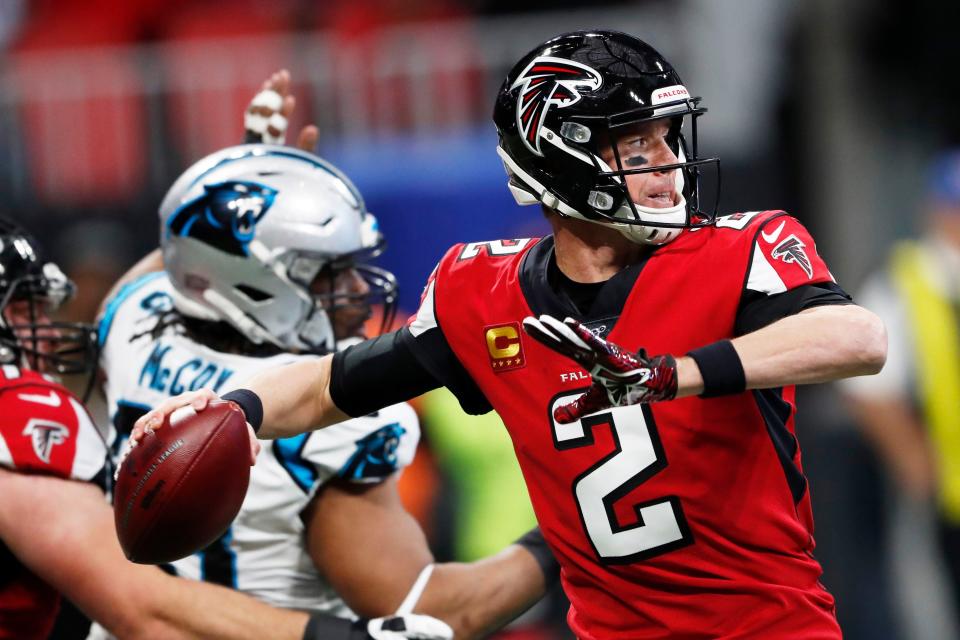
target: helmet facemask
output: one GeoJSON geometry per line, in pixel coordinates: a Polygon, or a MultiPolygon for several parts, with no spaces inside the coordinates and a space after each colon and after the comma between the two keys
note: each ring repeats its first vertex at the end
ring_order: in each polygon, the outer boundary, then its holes
{"type": "MultiPolygon", "coordinates": [[[[672,240],[685,228],[696,228],[711,225],[716,218],[718,190],[710,207],[704,207],[701,196],[701,179],[704,170],[710,168],[716,170],[716,181],[719,182],[719,165],[716,158],[699,159],[697,152],[697,120],[705,110],[697,108],[698,98],[662,104],[657,109],[646,109],[604,118],[590,124],[597,133],[594,145],[583,145],[597,171],[595,183],[587,195],[588,214],[593,221],[612,225],[634,242],[646,244],[663,244],[672,240]],[[626,159],[621,152],[623,141],[632,137],[648,123],[663,122],[669,126],[666,141],[677,162],[666,164],[637,164],[638,155],[626,159]],[[637,203],[629,192],[629,175],[671,172],[676,196],[672,206],[647,206],[637,203]],[[692,149],[687,143],[684,129],[691,131],[692,149]]],[[[563,125],[568,131],[583,134],[572,123],[563,125]]]]}
{"type": "Polygon", "coordinates": [[[520,204],[542,203],[564,216],[574,217],[613,227],[635,243],[660,245],[675,239],[683,228],[694,228],[711,225],[716,217],[719,192],[719,162],[717,158],[699,158],[697,151],[697,119],[707,110],[698,106],[700,97],[663,103],[655,108],[646,108],[609,116],[573,116],[561,122],[559,133],[547,130],[544,135],[544,162],[553,165],[555,175],[571,176],[563,193],[555,193],[524,172],[502,147],[498,149],[511,180],[511,189],[520,204]],[[629,166],[621,154],[622,142],[644,124],[669,119],[668,145],[678,161],[670,164],[629,166]],[[628,176],[672,171],[677,198],[671,207],[644,206],[635,202],[629,193],[628,176]],[[706,169],[713,169],[716,186],[713,201],[706,207],[702,200],[701,181],[706,169]],[[579,206],[572,206],[571,200],[579,201],[579,206]],[[691,145],[684,133],[689,130],[691,145]],[[580,197],[569,198],[571,191],[580,197]]]}
{"type": "Polygon", "coordinates": [[[75,286],[54,263],[47,263],[40,269],[34,269],[10,282],[4,288],[0,306],[0,363],[26,367],[39,372],[58,375],[79,374],[91,374],[95,369],[97,358],[97,341],[92,324],[54,321],[49,316],[74,295],[75,286]]]}
{"type": "Polygon", "coordinates": [[[392,273],[368,263],[382,253],[385,244],[381,239],[376,246],[333,257],[298,252],[291,261],[288,273],[291,282],[299,285],[312,302],[313,308],[299,328],[299,339],[310,345],[320,337],[332,334],[337,342],[365,337],[365,324],[374,314],[374,306],[381,307],[378,335],[390,330],[396,315],[397,289],[396,280],[392,273]]]}

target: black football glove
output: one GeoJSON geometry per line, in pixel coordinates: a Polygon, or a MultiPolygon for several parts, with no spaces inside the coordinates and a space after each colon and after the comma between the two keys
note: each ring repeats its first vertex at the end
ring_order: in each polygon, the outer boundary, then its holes
{"type": "Polygon", "coordinates": [[[578,321],[568,318],[562,322],[549,315],[542,315],[538,318],[528,317],[523,321],[524,330],[534,339],[555,351],[575,361],[591,374],[593,385],[588,391],[573,402],[559,407],[554,411],[554,419],[561,424],[573,422],[587,415],[607,408],[674,399],[677,392],[676,361],[671,355],[648,356],[643,349],[633,354],[610,342],[598,337],[578,321]]]}

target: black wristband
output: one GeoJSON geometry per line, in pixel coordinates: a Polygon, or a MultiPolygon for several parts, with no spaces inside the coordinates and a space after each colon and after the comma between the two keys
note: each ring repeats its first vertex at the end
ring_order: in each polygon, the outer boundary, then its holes
{"type": "Polygon", "coordinates": [[[513,543],[522,547],[532,554],[539,565],[544,576],[547,587],[548,588],[559,579],[560,567],[554,555],[547,545],[545,540],[539,527],[535,527],[513,543]]]}
{"type": "Polygon", "coordinates": [[[722,340],[691,351],[687,353],[698,365],[704,384],[704,389],[700,397],[707,398],[740,393],[746,389],[746,380],[741,360],[730,340],[722,340]]]}
{"type": "Polygon", "coordinates": [[[222,399],[236,403],[241,409],[245,415],[247,421],[252,427],[255,433],[259,433],[263,418],[263,408],[262,401],[256,393],[248,389],[236,389],[223,395],[222,399]]]}

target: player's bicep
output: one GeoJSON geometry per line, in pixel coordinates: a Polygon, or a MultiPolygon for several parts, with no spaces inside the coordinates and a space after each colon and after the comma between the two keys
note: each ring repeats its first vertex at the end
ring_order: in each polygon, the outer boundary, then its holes
{"type": "Polygon", "coordinates": [[[736,316],[735,335],[742,335],[755,331],[781,319],[815,307],[834,305],[845,305],[853,303],[851,297],[838,284],[831,282],[827,282],[811,285],[804,285],[779,294],[770,295],[754,292],[745,292],[736,316]]]}
{"type": "Polygon", "coordinates": [[[417,522],[403,507],[398,494],[396,476],[375,484],[362,484],[334,481],[324,486],[304,514],[307,531],[308,550],[318,568],[348,605],[359,615],[373,617],[392,614],[401,603],[421,571],[432,559],[425,537],[417,522]]]}

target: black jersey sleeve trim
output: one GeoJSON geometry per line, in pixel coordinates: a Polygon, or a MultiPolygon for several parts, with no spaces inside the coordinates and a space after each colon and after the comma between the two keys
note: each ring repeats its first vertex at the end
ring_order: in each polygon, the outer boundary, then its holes
{"type": "Polygon", "coordinates": [[[437,380],[420,362],[401,339],[403,334],[409,332],[405,328],[356,344],[334,354],[331,373],[330,394],[335,405],[350,416],[355,417],[367,415],[387,406],[408,400],[440,386],[437,380]]]}
{"type": "Polygon", "coordinates": [[[479,415],[491,412],[492,406],[453,351],[439,327],[435,327],[415,336],[407,329],[400,329],[401,336],[397,339],[404,343],[423,368],[431,373],[438,386],[445,386],[452,392],[465,412],[471,415],[479,415]]]}
{"type": "Polygon", "coordinates": [[[838,285],[832,282],[826,282],[801,286],[782,293],[771,295],[745,290],[737,314],[735,324],[735,335],[742,335],[755,331],[783,318],[817,306],[853,304],[852,298],[838,285]]]}

